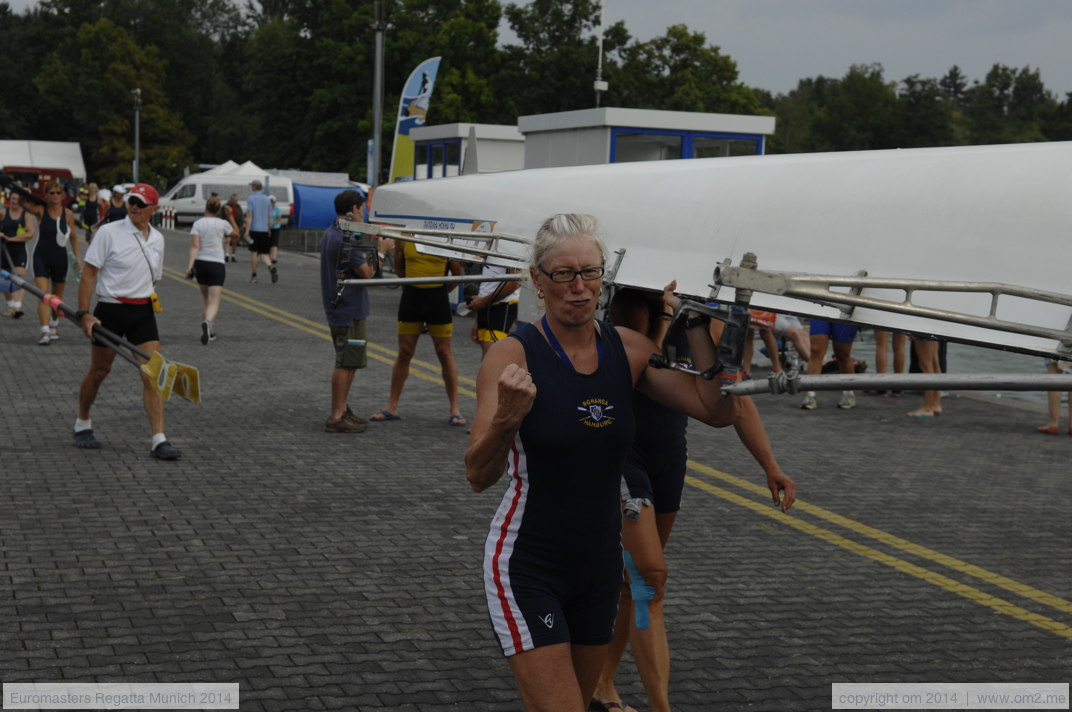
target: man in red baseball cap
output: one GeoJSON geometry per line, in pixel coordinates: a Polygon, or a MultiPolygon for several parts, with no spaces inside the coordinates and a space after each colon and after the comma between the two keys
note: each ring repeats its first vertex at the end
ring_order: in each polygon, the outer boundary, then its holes
{"type": "MultiPolygon", "coordinates": [[[[99,324],[150,354],[159,350],[160,343],[155,316],[160,309],[154,285],[163,277],[164,237],[149,222],[158,208],[158,191],[150,185],[139,182],[124,196],[128,213],[125,218],[102,226],[87,250],[78,299],[78,317],[85,333],[92,341],[90,367],[80,386],[78,415],[74,428],[74,437],[77,448],[100,449],[100,444],[93,435],[90,411],[101,385],[109,372],[117,352],[93,338],[93,327],[99,324]],[[88,311],[95,292],[98,304],[92,313],[88,311]]],[[[163,399],[144,372],[140,372],[143,385],[143,401],[152,431],[151,457],[163,460],[176,460],[182,453],[172,446],[165,436],[163,399]]]]}

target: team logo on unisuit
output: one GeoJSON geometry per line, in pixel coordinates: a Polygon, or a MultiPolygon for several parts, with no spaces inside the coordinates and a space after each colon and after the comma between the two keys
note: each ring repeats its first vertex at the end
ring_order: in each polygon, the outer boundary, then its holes
{"type": "Polygon", "coordinates": [[[609,415],[609,411],[614,410],[614,406],[609,404],[607,400],[599,398],[595,398],[582,401],[581,405],[577,406],[577,410],[586,413],[580,421],[589,427],[601,428],[612,424],[615,419],[613,416],[609,415]]]}

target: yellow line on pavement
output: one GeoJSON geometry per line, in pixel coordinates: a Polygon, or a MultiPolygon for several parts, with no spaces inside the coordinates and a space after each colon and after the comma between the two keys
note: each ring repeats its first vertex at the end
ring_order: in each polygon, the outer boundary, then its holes
{"type": "MultiPolygon", "coordinates": [[[[793,510],[799,510],[924,559],[929,560],[1060,611],[1072,615],[1072,602],[1066,600],[980,567],[952,557],[835,513],[827,509],[798,500],[793,510]]],[[[734,485],[769,497],[769,490],[762,486],[690,460],[688,464],[691,469],[734,485]]]]}
{"type": "MultiPolygon", "coordinates": [[[[330,331],[326,324],[308,319],[234,291],[224,288],[222,292],[221,299],[256,313],[318,337],[331,341],[330,331]]],[[[417,359],[411,359],[411,374],[424,380],[442,385],[443,381],[440,375],[440,367],[438,363],[434,364],[417,359]]],[[[398,353],[370,341],[367,343],[368,357],[391,366],[398,353]]],[[[186,279],[185,274],[180,271],[165,267],[165,274],[175,281],[194,288],[198,286],[196,282],[186,279]]],[[[476,392],[459,385],[458,392],[475,398],[476,392]]],[[[459,383],[475,386],[475,380],[458,376],[459,383]]]]}
{"type": "Polygon", "coordinates": [[[828,530],[794,517],[786,516],[772,506],[752,500],[689,475],[685,480],[692,486],[746,508],[793,528],[932,584],[997,611],[1068,639],[1072,641],[1072,627],[1057,621],[1029,611],[1010,602],[945,576],[846,538],[828,530]]]}

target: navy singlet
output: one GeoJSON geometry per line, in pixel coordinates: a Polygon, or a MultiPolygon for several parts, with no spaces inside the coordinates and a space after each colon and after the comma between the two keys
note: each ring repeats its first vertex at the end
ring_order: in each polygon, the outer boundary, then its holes
{"type": "Polygon", "coordinates": [[[533,325],[527,323],[509,336],[523,343],[527,366],[537,390],[536,400],[517,433],[507,463],[508,486],[492,523],[485,547],[485,588],[494,628],[507,655],[562,640],[553,613],[560,609],[568,641],[597,645],[608,609],[611,627],[622,577],[620,484],[623,461],[633,439],[632,376],[624,347],[614,326],[600,322],[602,352],[595,372],[581,375],[562,359],[533,325]],[[596,633],[584,630],[594,618],[596,633]]]}

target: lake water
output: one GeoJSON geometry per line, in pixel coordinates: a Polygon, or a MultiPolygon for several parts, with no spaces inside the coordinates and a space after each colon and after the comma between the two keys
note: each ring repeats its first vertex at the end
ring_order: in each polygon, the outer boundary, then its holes
{"type": "MultiPolygon", "coordinates": [[[[1046,374],[1046,360],[1042,357],[949,342],[947,349],[947,369],[950,374],[1014,373],[1033,374],[1046,374]]],[[[976,391],[975,393],[986,394],[1003,399],[1040,405],[1040,412],[1045,412],[1046,393],[1039,391],[976,391]]],[[[853,357],[868,362],[868,372],[875,372],[875,354],[873,332],[864,329],[853,344],[853,357]]],[[[906,363],[910,357],[907,351],[912,346],[910,341],[906,347],[906,363]]],[[[892,369],[892,348],[889,354],[889,369],[892,369]]],[[[757,353],[762,344],[757,341],[757,353]]],[[[828,351],[827,360],[832,355],[828,351]]]]}

